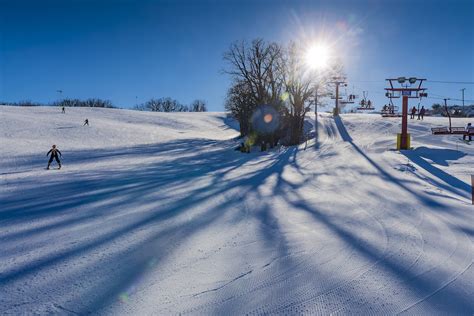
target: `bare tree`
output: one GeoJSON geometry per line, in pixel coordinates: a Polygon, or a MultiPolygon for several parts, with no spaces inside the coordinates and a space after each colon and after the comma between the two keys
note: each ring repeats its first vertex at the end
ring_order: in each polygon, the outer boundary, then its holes
{"type": "Polygon", "coordinates": [[[108,100],[104,100],[95,98],[91,98],[81,102],[84,104],[81,106],[90,107],[101,107],[108,108],[113,107],[112,103],[108,100]]]}
{"type": "Polygon", "coordinates": [[[314,100],[315,87],[318,77],[314,72],[310,71],[304,61],[304,55],[300,48],[295,44],[291,43],[286,50],[283,59],[281,72],[283,77],[287,97],[286,104],[288,108],[287,117],[288,124],[290,128],[290,144],[293,145],[300,143],[302,139],[305,116],[314,100]]]}
{"type": "Polygon", "coordinates": [[[169,98],[160,99],[161,103],[162,111],[165,112],[174,112],[178,110],[180,105],[178,101],[175,100],[168,97],[169,98]]]}
{"type": "Polygon", "coordinates": [[[230,112],[233,117],[239,122],[240,128],[240,133],[242,137],[248,135],[251,129],[250,126],[250,118],[252,113],[254,109],[253,96],[249,87],[245,81],[235,81],[228,91],[225,105],[225,109],[230,112]]]}
{"type": "Polygon", "coordinates": [[[154,112],[187,112],[189,111],[188,107],[178,102],[178,101],[168,97],[169,98],[163,98],[157,99],[153,98],[141,105],[136,105],[134,109],[141,110],[146,110],[154,112]]]}
{"type": "Polygon", "coordinates": [[[228,52],[224,53],[224,59],[231,67],[224,71],[229,74],[236,80],[245,81],[249,88],[257,105],[272,104],[280,98],[283,84],[278,73],[282,50],[278,44],[274,43],[268,43],[261,39],[257,39],[248,44],[245,42],[237,42],[232,44],[228,52]]]}
{"type": "Polygon", "coordinates": [[[313,70],[307,65],[304,48],[294,43],[290,43],[285,52],[282,65],[282,74],[284,79],[286,95],[287,96],[286,103],[288,109],[287,116],[287,120],[289,128],[289,144],[294,145],[299,143],[303,140],[304,126],[304,121],[306,114],[314,104],[315,100],[315,94],[324,95],[330,90],[329,84],[333,77],[343,76],[343,66],[341,61],[336,59],[331,62],[325,69],[313,70]]]}
{"type": "Polygon", "coordinates": [[[206,102],[202,100],[194,100],[191,105],[189,109],[189,111],[194,112],[206,112],[207,110],[206,102]]]}
{"type": "Polygon", "coordinates": [[[155,112],[162,112],[162,106],[161,99],[155,99],[153,98],[144,103],[143,108],[145,108],[147,110],[155,112]]]}
{"type": "Polygon", "coordinates": [[[253,127],[249,122],[252,115],[260,106],[269,105],[278,111],[281,117],[279,130],[268,136],[284,137],[288,135],[288,143],[293,145],[301,142],[303,138],[305,117],[314,101],[315,91],[325,89],[329,82],[331,77],[342,74],[342,63],[337,61],[332,63],[323,71],[310,71],[305,61],[303,48],[291,43],[286,49],[275,43],[268,43],[258,38],[250,43],[244,42],[236,42],[231,45],[229,50],[224,54],[224,59],[229,66],[224,72],[231,75],[233,79],[233,83],[227,94],[226,107],[239,122],[241,127],[241,135],[244,136],[252,132],[253,127]]]}
{"type": "Polygon", "coordinates": [[[282,49],[277,43],[268,43],[261,39],[257,39],[249,43],[243,41],[233,43],[224,55],[224,59],[227,63],[229,67],[224,72],[231,75],[235,83],[228,93],[227,108],[234,108],[233,113],[239,113],[237,118],[241,124],[241,132],[244,136],[251,131],[251,126],[247,125],[253,112],[258,106],[267,105],[273,106],[279,111],[281,107],[281,95],[283,87],[283,79],[280,73],[281,67],[282,49]],[[236,111],[235,106],[242,106],[242,110],[236,111]],[[243,93],[243,96],[237,96],[238,93],[243,93]]]}
{"type": "Polygon", "coordinates": [[[178,104],[178,105],[175,111],[178,112],[191,112],[190,107],[187,106],[182,104],[178,104]]]}
{"type": "Polygon", "coordinates": [[[136,104],[133,108],[133,110],[142,111],[146,111],[147,109],[144,104],[136,104]]]}

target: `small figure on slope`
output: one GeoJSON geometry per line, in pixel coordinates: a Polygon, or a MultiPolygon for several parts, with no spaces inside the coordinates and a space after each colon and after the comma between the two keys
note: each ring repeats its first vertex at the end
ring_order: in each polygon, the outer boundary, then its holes
{"type": "Polygon", "coordinates": [[[85,125],[89,126],[89,122],[87,118],[86,118],[83,125],[84,127],[85,125]]]}
{"type": "Polygon", "coordinates": [[[62,113],[65,114],[65,108],[66,107],[62,106],[62,113]]]}
{"type": "Polygon", "coordinates": [[[423,105],[419,112],[418,116],[418,120],[420,120],[420,117],[422,121],[424,118],[424,117],[426,110],[423,105]]]}
{"type": "Polygon", "coordinates": [[[466,127],[465,128],[465,132],[463,136],[463,140],[466,141],[472,141],[472,136],[474,133],[474,127],[471,123],[467,123],[466,127]],[[468,138],[468,140],[465,139],[468,138]]]}
{"type": "Polygon", "coordinates": [[[56,148],[56,145],[52,145],[52,147],[48,152],[46,156],[49,156],[50,154],[50,160],[49,158],[48,164],[46,169],[50,170],[50,165],[54,158],[58,164],[58,169],[61,169],[61,163],[59,159],[59,156],[63,157],[62,156],[61,152],[56,148]]]}
{"type": "Polygon", "coordinates": [[[414,105],[413,108],[411,110],[411,114],[410,119],[414,119],[415,115],[417,111],[416,107],[414,105]]]}

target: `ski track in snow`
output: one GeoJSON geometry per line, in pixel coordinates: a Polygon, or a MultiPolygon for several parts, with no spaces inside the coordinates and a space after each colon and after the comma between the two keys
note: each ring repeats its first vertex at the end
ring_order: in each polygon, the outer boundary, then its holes
{"type": "MultiPolygon", "coordinates": [[[[474,270],[473,265],[474,215],[470,199],[469,173],[473,173],[473,147],[459,141],[456,136],[432,136],[429,127],[445,125],[444,118],[426,118],[424,122],[409,120],[414,150],[400,153],[393,150],[395,135],[400,130],[400,119],[388,119],[366,114],[343,115],[341,120],[322,113],[319,118],[318,141],[310,140],[307,145],[242,154],[232,149],[238,144],[236,124],[222,113],[152,113],[107,109],[67,109],[66,115],[54,108],[28,108],[0,107],[1,120],[0,205],[0,314],[226,314],[318,314],[363,315],[398,314],[423,315],[445,314],[474,315],[474,270]],[[63,170],[45,171],[46,152],[54,142],[63,153],[63,170]],[[81,127],[86,116],[92,126],[81,127]]],[[[454,125],[465,125],[467,119],[453,119],[454,125]]]]}

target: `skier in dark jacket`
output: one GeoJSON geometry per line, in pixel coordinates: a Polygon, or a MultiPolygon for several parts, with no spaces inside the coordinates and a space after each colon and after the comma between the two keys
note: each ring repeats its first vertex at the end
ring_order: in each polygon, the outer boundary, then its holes
{"type": "Polygon", "coordinates": [[[466,138],[469,138],[469,141],[472,141],[472,133],[474,133],[474,128],[471,123],[468,123],[465,128],[465,134],[463,136],[463,140],[466,141],[466,138]]]}
{"type": "Polygon", "coordinates": [[[424,116],[426,111],[423,105],[419,112],[418,116],[418,120],[420,120],[420,117],[422,121],[424,118],[424,116]]]}
{"type": "Polygon", "coordinates": [[[415,115],[417,111],[416,107],[414,105],[413,108],[411,110],[411,117],[409,118],[414,119],[415,115]]]}
{"type": "Polygon", "coordinates": [[[83,125],[84,127],[85,125],[89,126],[89,122],[87,118],[86,118],[83,125]]]}
{"type": "Polygon", "coordinates": [[[49,152],[48,150],[47,156],[50,155],[50,158],[48,162],[47,168],[48,170],[50,169],[50,165],[53,160],[54,158],[58,164],[58,169],[61,169],[61,163],[59,159],[59,157],[60,155],[62,158],[62,155],[60,151],[56,148],[56,145],[52,145],[52,147],[49,152]],[[59,156],[57,155],[59,154],[59,156]]]}

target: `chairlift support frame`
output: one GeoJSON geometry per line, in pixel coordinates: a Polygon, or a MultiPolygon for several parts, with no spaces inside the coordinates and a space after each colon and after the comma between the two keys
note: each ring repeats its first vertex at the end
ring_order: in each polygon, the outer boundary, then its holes
{"type": "Polygon", "coordinates": [[[385,88],[387,97],[392,98],[402,97],[402,126],[399,141],[397,144],[398,149],[402,149],[404,150],[409,149],[410,141],[408,131],[408,98],[416,98],[427,97],[426,88],[422,88],[423,82],[427,80],[424,78],[408,77],[410,78],[402,77],[392,78],[386,79],[391,87],[385,88]],[[394,87],[394,82],[398,82],[401,87],[394,87]]]}

